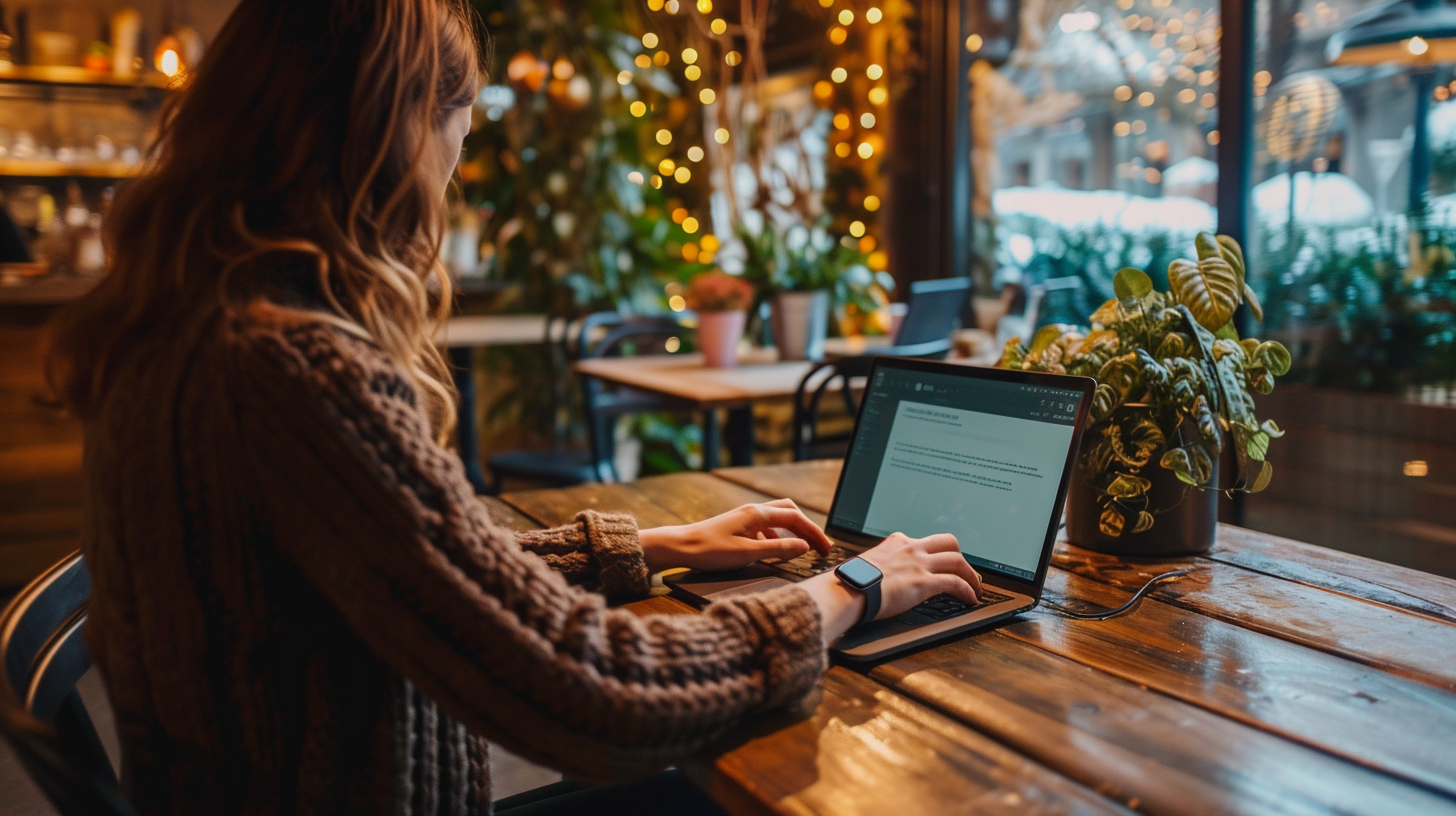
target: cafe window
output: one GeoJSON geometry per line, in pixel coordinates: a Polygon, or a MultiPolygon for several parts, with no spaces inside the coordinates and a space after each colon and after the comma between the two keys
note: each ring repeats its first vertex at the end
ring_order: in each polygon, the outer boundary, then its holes
{"type": "Polygon", "coordinates": [[[1195,232],[1214,229],[1216,218],[1220,18],[1216,5],[1158,0],[1094,0],[1078,4],[986,4],[967,21],[964,46],[969,51],[972,208],[976,255],[972,268],[983,295],[1018,289],[1021,295],[1005,298],[1014,319],[1002,322],[999,343],[1025,328],[1015,312],[1022,309],[1033,323],[1073,322],[1111,295],[1111,275],[1124,265],[1145,268],[1164,286],[1166,265],[1189,245],[1195,232]],[[1044,287],[1054,281],[1044,298],[1023,296],[1044,287]]]}

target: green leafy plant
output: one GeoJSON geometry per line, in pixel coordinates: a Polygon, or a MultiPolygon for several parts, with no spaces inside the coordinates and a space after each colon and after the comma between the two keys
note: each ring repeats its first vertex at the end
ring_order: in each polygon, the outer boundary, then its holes
{"type": "Polygon", "coordinates": [[[1176,260],[1169,266],[1170,291],[1159,291],[1146,271],[1124,267],[1113,278],[1114,295],[1090,316],[1090,329],[1058,324],[1042,327],[1027,346],[1018,337],[1007,344],[1000,366],[1007,368],[1094,377],[1097,383],[1079,466],[1083,476],[1098,490],[1101,532],[1111,538],[1152,528],[1156,513],[1168,509],[1151,506],[1149,468],[1166,468],[1190,488],[1215,489],[1215,466],[1229,437],[1237,468],[1231,489],[1258,492],[1269,484],[1273,468],[1266,460],[1270,440],[1283,434],[1274,422],[1257,420],[1252,393],[1268,393],[1290,366],[1290,355],[1281,343],[1239,337],[1230,320],[1241,302],[1258,309],[1247,286],[1241,248],[1230,238],[1202,233],[1195,240],[1197,260],[1176,260]]]}

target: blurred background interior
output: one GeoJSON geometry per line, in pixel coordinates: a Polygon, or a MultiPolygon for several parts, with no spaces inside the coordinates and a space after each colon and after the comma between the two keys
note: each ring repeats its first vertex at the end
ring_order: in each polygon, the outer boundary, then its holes
{"type": "MultiPolygon", "coordinates": [[[[493,38],[487,85],[480,91],[441,257],[458,282],[459,318],[441,338],[466,373],[468,454],[481,490],[644,475],[703,466],[705,425],[667,403],[603,408],[569,371],[569,360],[592,353],[578,338],[582,317],[599,312],[672,317],[691,326],[686,285],[695,274],[718,268],[760,287],[829,291],[828,333],[846,343],[891,343],[916,281],[968,278],[972,295],[951,309],[952,354],[994,364],[1005,342],[1051,323],[1079,323],[1112,293],[1112,275],[1125,265],[1148,269],[1163,289],[1168,261],[1188,254],[1194,233],[1217,229],[1243,241],[1264,321],[1244,326],[1290,347],[1295,369],[1258,406],[1289,433],[1269,454],[1277,473],[1269,490],[1224,507],[1228,521],[1436,573],[1456,577],[1456,87],[1443,5],[1411,3],[1399,45],[1366,56],[1356,47],[1367,0],[1250,0],[1229,20],[1205,0],[972,0],[958,4],[884,0],[475,0],[493,38]]],[[[81,428],[46,399],[40,365],[42,326],[49,313],[91,286],[105,266],[99,230],[115,187],[140,170],[161,103],[184,83],[232,7],[231,0],[33,0],[0,4],[0,283],[0,587],[14,588],[77,545],[81,428]]],[[[793,404],[786,399],[755,402],[751,416],[758,463],[792,459],[793,404]]],[[[768,338],[767,313],[755,305],[747,335],[768,338]]],[[[670,331],[658,338],[669,352],[693,342],[670,331]]]]}

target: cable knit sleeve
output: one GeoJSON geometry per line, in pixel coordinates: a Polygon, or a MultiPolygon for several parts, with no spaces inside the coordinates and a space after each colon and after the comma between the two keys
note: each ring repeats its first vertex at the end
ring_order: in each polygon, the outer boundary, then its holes
{"type": "Polygon", "coordinates": [[[806,592],[794,587],[712,604],[701,615],[641,616],[607,608],[603,596],[569,584],[568,578],[590,584],[592,570],[606,591],[641,590],[646,579],[634,523],[624,516],[584,513],[573,528],[517,538],[494,524],[470,488],[458,459],[432,441],[416,392],[402,371],[371,345],[326,327],[236,330],[229,379],[265,518],[279,547],[374,653],[467,727],[539,762],[588,778],[620,778],[680,761],[752,714],[798,700],[816,684],[826,661],[818,609],[806,592]],[[574,562],[555,571],[542,559],[574,562]]]}
{"type": "Polygon", "coordinates": [[[516,533],[516,542],[526,550],[536,554],[573,584],[600,591],[611,597],[643,596],[650,590],[649,575],[640,543],[635,519],[626,514],[607,514],[585,510],[577,516],[575,523],[545,530],[516,533]]]}

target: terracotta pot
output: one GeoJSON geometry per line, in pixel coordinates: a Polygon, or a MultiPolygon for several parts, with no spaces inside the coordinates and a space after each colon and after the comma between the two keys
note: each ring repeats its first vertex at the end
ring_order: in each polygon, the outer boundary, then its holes
{"type": "MultiPolygon", "coordinates": [[[[1098,502],[1099,492],[1079,462],[1072,475],[1067,498],[1067,540],[1075,545],[1114,555],[1134,557],[1155,557],[1201,553],[1210,549],[1216,539],[1218,490],[1194,488],[1179,480],[1175,474],[1157,464],[1166,449],[1160,447],[1153,454],[1149,465],[1143,467],[1140,475],[1152,483],[1148,493],[1148,511],[1154,515],[1154,525],[1139,534],[1133,532],[1136,514],[1128,514],[1121,536],[1111,537],[1100,530],[1102,507],[1098,502]]],[[[1219,464],[1215,461],[1212,484],[1219,484],[1219,464]]],[[[1089,433],[1086,444],[1094,440],[1089,433]]],[[[1130,410],[1126,405],[1118,411],[1130,410]]]]}
{"type": "Polygon", "coordinates": [[[746,310],[707,312],[698,312],[698,344],[708,367],[723,368],[735,367],[737,363],[737,349],[743,334],[746,321],[746,310]]]}
{"type": "Polygon", "coordinates": [[[828,323],[830,299],[828,291],[820,290],[811,292],[782,292],[772,298],[771,330],[781,360],[808,360],[817,361],[823,358],[828,323]]]}

